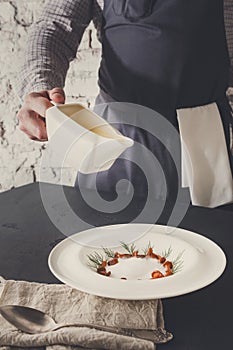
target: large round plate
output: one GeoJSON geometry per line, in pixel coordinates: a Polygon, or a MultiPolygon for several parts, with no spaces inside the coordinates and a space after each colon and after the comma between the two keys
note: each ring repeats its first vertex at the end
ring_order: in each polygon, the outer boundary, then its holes
{"type": "Polygon", "coordinates": [[[224,253],[215,243],[201,235],[185,230],[177,228],[169,228],[165,226],[146,224],[122,224],[94,228],[75,234],[59,243],[51,252],[48,260],[50,269],[55,276],[61,281],[66,284],[81,291],[100,296],[119,299],[134,300],[142,300],[160,298],[172,297],[188,293],[202,288],[208,285],[217,279],[224,271],[226,264],[226,259],[224,253]],[[88,266],[88,260],[87,255],[99,249],[104,246],[113,247],[114,251],[120,250],[118,242],[123,241],[134,242],[138,248],[142,248],[146,246],[149,241],[154,245],[155,253],[160,253],[171,247],[172,251],[169,260],[173,261],[178,255],[182,253],[183,266],[182,270],[169,277],[153,280],[124,280],[107,277],[98,274],[88,266]]]}

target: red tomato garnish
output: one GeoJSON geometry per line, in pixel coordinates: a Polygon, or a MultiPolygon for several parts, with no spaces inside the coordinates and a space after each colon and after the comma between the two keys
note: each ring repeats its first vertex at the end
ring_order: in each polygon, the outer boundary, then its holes
{"type": "Polygon", "coordinates": [[[172,269],[171,271],[170,269],[165,272],[165,276],[168,276],[173,275],[172,269]]]}
{"type": "Polygon", "coordinates": [[[118,258],[113,258],[112,260],[108,261],[108,264],[109,266],[114,265],[118,263],[118,258]]]}
{"type": "Polygon", "coordinates": [[[151,275],[152,275],[152,279],[161,278],[165,276],[158,270],[155,271],[153,271],[151,275]]]}
{"type": "Polygon", "coordinates": [[[151,247],[148,249],[147,256],[151,256],[153,253],[153,249],[151,247]]]}
{"type": "Polygon", "coordinates": [[[101,265],[102,267],[106,267],[107,265],[107,261],[103,261],[101,265]]]}
{"type": "Polygon", "coordinates": [[[166,260],[166,258],[164,257],[160,257],[159,260],[161,264],[164,264],[166,260]]]}
{"type": "Polygon", "coordinates": [[[172,269],[173,267],[173,266],[172,262],[168,261],[167,261],[162,265],[167,269],[172,269]]]}

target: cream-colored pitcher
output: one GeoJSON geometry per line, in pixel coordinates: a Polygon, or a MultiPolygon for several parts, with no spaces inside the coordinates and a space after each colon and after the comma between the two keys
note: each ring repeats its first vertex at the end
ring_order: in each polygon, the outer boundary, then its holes
{"type": "Polygon", "coordinates": [[[49,108],[46,113],[46,125],[49,143],[53,144],[53,152],[55,148],[56,158],[64,154],[64,148],[66,146],[64,163],[69,166],[85,174],[108,170],[119,156],[128,148],[132,146],[135,141],[122,135],[119,131],[114,128],[105,120],[89,109],[80,104],[66,104],[64,105],[59,105],[49,108]]]}

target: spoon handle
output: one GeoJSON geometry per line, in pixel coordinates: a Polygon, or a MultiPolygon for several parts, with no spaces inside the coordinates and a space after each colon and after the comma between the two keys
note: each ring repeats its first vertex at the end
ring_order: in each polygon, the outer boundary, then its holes
{"type": "Polygon", "coordinates": [[[55,331],[62,328],[67,327],[84,327],[88,328],[95,329],[102,331],[113,333],[121,335],[129,336],[133,336],[134,335],[133,332],[127,329],[119,328],[118,327],[104,326],[92,324],[79,323],[76,323],[72,324],[58,324],[51,330],[55,331]]]}

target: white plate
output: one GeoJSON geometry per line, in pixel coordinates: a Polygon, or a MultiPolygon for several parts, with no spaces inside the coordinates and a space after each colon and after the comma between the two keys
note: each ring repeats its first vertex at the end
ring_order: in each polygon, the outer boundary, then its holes
{"type": "Polygon", "coordinates": [[[93,228],[76,234],[64,240],[55,247],[51,252],[48,260],[51,271],[59,280],[68,285],[81,291],[100,296],[119,299],[134,300],[142,300],[160,298],[172,297],[188,293],[204,287],[216,280],[224,271],[226,264],[226,258],[223,252],[215,243],[201,235],[185,230],[177,228],[172,228],[170,230],[165,226],[146,224],[122,224],[93,228]],[[134,242],[138,248],[146,247],[149,241],[154,245],[154,251],[158,254],[167,249],[171,246],[172,252],[168,260],[173,261],[182,251],[183,266],[182,270],[169,277],[153,280],[123,280],[102,276],[88,266],[88,260],[87,255],[99,249],[102,251],[101,247],[113,247],[113,251],[123,251],[119,247],[119,242],[123,240],[126,242],[134,242]]]}

